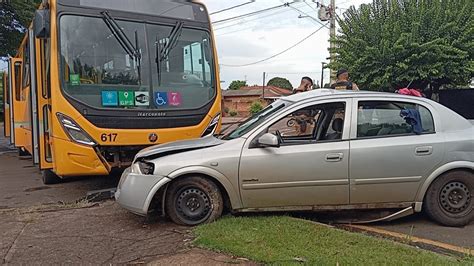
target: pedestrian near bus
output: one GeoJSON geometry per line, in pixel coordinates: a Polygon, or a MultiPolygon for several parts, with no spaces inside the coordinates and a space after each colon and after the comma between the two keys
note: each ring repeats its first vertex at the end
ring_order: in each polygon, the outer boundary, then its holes
{"type": "Polygon", "coordinates": [[[313,86],[313,81],[310,77],[304,76],[306,77],[302,77],[299,87],[293,90],[293,94],[295,94],[301,92],[310,91],[313,86]]]}
{"type": "Polygon", "coordinates": [[[339,69],[336,74],[336,82],[331,85],[331,89],[340,90],[354,90],[358,91],[359,89],[357,85],[353,82],[349,80],[349,74],[347,70],[345,69],[339,69]]]}

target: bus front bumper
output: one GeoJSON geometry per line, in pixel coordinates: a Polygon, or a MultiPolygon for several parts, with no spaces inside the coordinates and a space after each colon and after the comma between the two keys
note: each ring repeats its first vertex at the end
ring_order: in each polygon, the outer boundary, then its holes
{"type": "Polygon", "coordinates": [[[148,212],[152,200],[155,194],[159,189],[170,181],[172,180],[167,177],[154,175],[147,175],[132,173],[129,166],[123,173],[119,182],[115,195],[116,202],[122,207],[137,215],[146,216],[148,212]]]}

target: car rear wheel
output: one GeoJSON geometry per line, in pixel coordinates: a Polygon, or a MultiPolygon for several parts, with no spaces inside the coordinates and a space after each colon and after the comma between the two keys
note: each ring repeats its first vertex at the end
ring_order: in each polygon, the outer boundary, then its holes
{"type": "Polygon", "coordinates": [[[201,177],[186,177],[188,178],[179,179],[172,183],[168,188],[165,203],[166,211],[172,221],[178,224],[191,226],[214,221],[221,216],[223,209],[223,200],[222,195],[217,185],[211,181],[201,177]]]}
{"type": "Polygon", "coordinates": [[[47,169],[42,172],[42,179],[44,184],[46,185],[53,184],[57,184],[62,182],[62,179],[51,170],[47,169]]]}
{"type": "Polygon", "coordinates": [[[434,181],[430,186],[425,197],[425,200],[424,204],[426,212],[431,218],[441,224],[448,226],[464,226],[474,219],[474,201],[473,197],[474,189],[474,174],[464,171],[452,171],[441,176],[434,181]]]}

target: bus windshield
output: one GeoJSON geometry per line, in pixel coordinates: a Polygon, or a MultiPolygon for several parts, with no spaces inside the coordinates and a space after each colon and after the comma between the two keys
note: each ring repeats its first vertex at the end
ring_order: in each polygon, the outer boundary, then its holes
{"type": "Polygon", "coordinates": [[[60,32],[61,52],[60,60],[63,91],[71,97],[87,105],[97,108],[175,110],[195,109],[204,106],[216,96],[216,90],[213,72],[213,54],[211,50],[209,33],[205,30],[191,29],[184,26],[180,28],[178,34],[171,34],[177,27],[121,20],[116,20],[119,30],[114,30],[102,17],[91,17],[71,15],[63,15],[60,19],[60,32]],[[121,33],[133,44],[133,49],[140,55],[138,59],[121,43],[124,38],[121,33]]]}

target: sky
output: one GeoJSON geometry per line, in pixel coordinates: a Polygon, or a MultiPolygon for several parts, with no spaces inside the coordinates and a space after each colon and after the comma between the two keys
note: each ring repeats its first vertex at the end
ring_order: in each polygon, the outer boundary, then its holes
{"type": "MultiPolygon", "coordinates": [[[[222,23],[214,23],[214,31],[220,67],[221,87],[226,89],[232,80],[246,80],[248,85],[263,84],[263,72],[267,72],[266,81],[276,76],[288,78],[293,86],[297,87],[302,76],[309,76],[317,83],[321,78],[321,62],[328,62],[329,28],[323,28],[299,45],[283,54],[264,62],[248,66],[236,67],[230,67],[225,65],[241,65],[255,62],[272,56],[290,47],[321,27],[319,23],[308,17],[298,18],[300,14],[304,17],[308,15],[317,19],[316,4],[311,0],[307,0],[291,5],[302,11],[286,7],[270,11],[246,18],[222,23]]],[[[287,0],[256,0],[256,2],[210,16],[212,21],[216,21],[267,8],[279,5],[287,0]]],[[[249,0],[203,0],[210,13],[247,2],[249,0]]],[[[359,6],[372,0],[336,0],[337,11],[339,15],[352,5],[359,6]]],[[[325,70],[325,83],[329,82],[329,71],[325,70]]],[[[318,0],[328,6],[331,0],[318,0]]]]}
{"type": "MultiPolygon", "coordinates": [[[[329,42],[329,28],[323,28],[300,44],[284,53],[267,61],[249,66],[231,67],[226,65],[240,65],[252,63],[275,55],[297,43],[321,27],[320,23],[316,21],[317,17],[317,8],[313,0],[300,1],[292,5],[295,9],[288,7],[284,7],[261,13],[257,15],[221,23],[214,23],[213,25],[220,69],[221,87],[225,90],[233,80],[246,80],[248,85],[261,85],[263,81],[263,73],[266,72],[266,81],[274,77],[283,77],[289,79],[293,86],[297,87],[302,76],[309,76],[316,82],[320,82],[321,76],[321,62],[327,62],[329,42]],[[300,14],[304,18],[298,18],[300,14]]],[[[280,5],[290,0],[256,0],[252,3],[223,12],[211,15],[211,21],[217,21],[280,5]]],[[[202,0],[210,13],[248,2],[250,0],[202,0]]],[[[352,5],[359,6],[372,0],[336,0],[337,11],[339,15],[352,5]]],[[[325,70],[324,84],[329,81],[329,71],[325,70]]],[[[330,0],[319,0],[322,4],[329,5],[330,0]]],[[[0,69],[6,68],[6,64],[0,63],[0,69]]]]}

